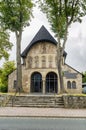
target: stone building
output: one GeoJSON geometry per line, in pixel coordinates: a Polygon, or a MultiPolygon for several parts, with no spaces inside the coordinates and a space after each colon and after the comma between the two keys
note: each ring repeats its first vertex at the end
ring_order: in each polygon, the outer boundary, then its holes
{"type": "MultiPolygon", "coordinates": [[[[59,85],[58,71],[56,65],[57,54],[56,53],[56,48],[57,42],[46,29],[43,25],[30,43],[21,55],[22,59],[23,59],[22,70],[22,86],[25,93],[44,93],[42,94],[54,93],[59,94],[61,89],[59,85]]],[[[71,67],[65,63],[64,62],[63,69],[63,76],[65,91],[68,93],[81,93],[82,91],[82,77],[81,73],[71,67]]],[[[16,69],[14,72],[9,75],[8,84],[8,91],[11,92],[15,91],[16,77],[16,69]]],[[[65,61],[67,54],[65,51],[63,57],[62,61],[65,62],[65,61]]]]}

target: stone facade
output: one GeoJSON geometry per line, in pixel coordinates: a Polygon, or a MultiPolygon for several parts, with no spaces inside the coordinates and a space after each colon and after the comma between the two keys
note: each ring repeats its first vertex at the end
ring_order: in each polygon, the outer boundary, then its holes
{"type": "MultiPolygon", "coordinates": [[[[22,71],[22,83],[23,91],[26,93],[39,93],[46,94],[48,93],[59,94],[61,90],[59,83],[59,77],[57,67],[56,65],[58,56],[57,55],[57,42],[47,30],[43,25],[38,32],[27,47],[26,48],[21,55],[23,60],[22,71]]],[[[82,75],[77,71],[68,65],[64,63],[67,54],[68,53],[64,52],[62,62],[63,66],[62,67],[63,72],[64,88],[66,93],[81,93],[82,91],[82,75]]],[[[9,92],[13,92],[16,91],[17,82],[16,81],[16,70],[8,76],[8,90],[9,92]]]]}
{"type": "Polygon", "coordinates": [[[77,71],[68,65],[66,63],[63,67],[64,77],[64,83],[65,89],[67,93],[73,93],[71,94],[76,93],[82,93],[82,75],[77,71]],[[71,84],[72,85],[68,88],[67,86],[68,80],[71,84]],[[74,89],[73,86],[74,81],[76,83],[76,87],[74,89]]]}
{"type": "MultiPolygon", "coordinates": [[[[53,92],[54,94],[54,89],[55,91],[55,93],[59,94],[60,93],[59,80],[58,73],[56,65],[56,61],[57,57],[56,52],[56,45],[50,42],[48,42],[42,41],[44,42],[39,42],[33,45],[28,52],[26,57],[23,58],[24,64],[22,66],[22,86],[25,93],[29,93],[34,92],[37,90],[32,91],[32,87],[33,85],[35,88],[36,89],[36,85],[34,86],[34,84],[38,83],[39,88],[39,90],[41,86],[42,86],[41,90],[42,91],[38,90],[36,91],[46,94],[46,91],[51,93],[53,92]],[[35,73],[40,74],[42,78],[42,80],[37,82],[33,81],[32,76],[35,73]],[[47,82],[47,75],[52,77],[56,75],[56,76],[53,80],[51,77],[51,82],[50,80],[49,82],[50,78],[47,82]],[[51,88],[48,88],[48,84],[50,87],[51,88]],[[47,86],[47,91],[46,89],[47,86]],[[49,85],[50,83],[51,85],[49,85]],[[51,75],[48,75],[49,74],[51,75]],[[55,86],[55,89],[54,88],[55,86]],[[51,89],[53,90],[50,90],[51,89]]],[[[77,71],[71,67],[66,64],[64,64],[63,67],[63,74],[65,91],[68,93],[81,93],[82,91],[82,75],[77,71]],[[69,87],[68,85],[69,82],[69,87]]],[[[14,83],[16,80],[16,71],[15,71],[9,75],[8,86],[8,91],[11,92],[15,91],[15,87],[14,83]]],[[[63,60],[64,62],[64,58],[63,56],[63,60]]]]}

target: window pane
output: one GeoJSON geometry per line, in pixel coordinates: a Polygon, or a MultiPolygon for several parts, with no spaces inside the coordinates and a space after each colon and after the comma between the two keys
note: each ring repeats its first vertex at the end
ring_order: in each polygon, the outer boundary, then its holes
{"type": "Polygon", "coordinates": [[[57,79],[58,81],[56,73],[52,72],[51,72],[47,74],[46,79],[46,92],[53,93],[57,93],[57,79]]]}
{"type": "Polygon", "coordinates": [[[75,89],[76,89],[76,82],[74,80],[72,83],[72,88],[75,89]]]}
{"type": "Polygon", "coordinates": [[[71,82],[69,80],[67,83],[67,88],[70,89],[71,89],[71,82]]]}
{"type": "Polygon", "coordinates": [[[40,73],[36,72],[32,74],[31,79],[31,92],[42,92],[42,77],[40,73]]]}

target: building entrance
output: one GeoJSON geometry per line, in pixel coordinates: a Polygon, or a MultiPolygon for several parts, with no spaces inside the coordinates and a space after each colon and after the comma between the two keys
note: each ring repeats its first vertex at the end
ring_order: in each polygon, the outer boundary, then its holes
{"type": "Polygon", "coordinates": [[[31,92],[42,92],[42,77],[40,73],[36,72],[32,74],[31,79],[31,92]]]}
{"type": "Polygon", "coordinates": [[[58,81],[57,77],[57,74],[53,72],[51,72],[47,74],[46,79],[46,93],[57,93],[57,84],[58,86],[57,79],[58,81]]]}

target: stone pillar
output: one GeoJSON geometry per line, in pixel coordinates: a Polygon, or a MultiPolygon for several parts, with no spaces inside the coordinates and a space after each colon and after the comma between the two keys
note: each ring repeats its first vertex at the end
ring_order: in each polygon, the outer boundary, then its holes
{"type": "Polygon", "coordinates": [[[46,93],[45,89],[46,90],[45,88],[46,86],[45,85],[45,81],[43,77],[43,91],[42,91],[44,95],[46,93]]]}

